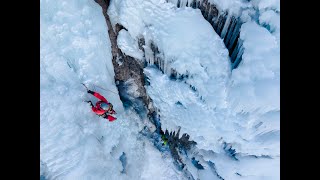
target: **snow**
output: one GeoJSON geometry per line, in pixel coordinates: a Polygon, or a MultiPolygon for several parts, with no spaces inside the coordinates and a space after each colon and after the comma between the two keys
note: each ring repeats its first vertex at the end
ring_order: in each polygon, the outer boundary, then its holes
{"type": "MultiPolygon", "coordinates": [[[[197,148],[205,150],[212,150],[218,153],[223,153],[222,141],[233,144],[232,146],[240,156],[254,155],[259,156],[265,155],[275,157],[280,156],[280,102],[279,39],[278,32],[279,26],[276,14],[265,11],[260,18],[261,23],[269,24],[274,29],[268,30],[247,18],[248,22],[242,25],[240,37],[243,41],[244,52],[242,61],[238,68],[233,70],[230,75],[229,62],[224,45],[208,23],[202,18],[199,10],[188,8],[175,8],[173,4],[153,1],[115,1],[109,10],[110,16],[117,20],[128,29],[129,34],[134,38],[138,38],[141,34],[145,37],[146,42],[151,41],[157,45],[165,60],[164,75],[153,66],[145,68],[144,71],[150,82],[150,86],[146,86],[147,92],[153,101],[156,108],[160,110],[162,129],[175,130],[182,126],[181,133],[187,132],[197,143],[197,148]],[[169,77],[168,69],[173,68],[182,74],[187,74],[191,77],[183,81],[172,81],[169,77]],[[196,86],[196,90],[192,90],[188,85],[196,86]]],[[[277,163],[277,158],[269,163],[277,163]]],[[[249,162],[254,166],[255,160],[249,162]]]]}
{"type": "Polygon", "coordinates": [[[280,15],[275,12],[276,11],[270,10],[269,10],[262,12],[262,13],[259,18],[259,20],[260,24],[265,25],[269,25],[270,27],[270,31],[276,38],[278,43],[280,43],[280,15]]]}
{"type": "Polygon", "coordinates": [[[215,5],[219,8],[217,9],[222,9],[224,11],[228,11],[230,13],[232,12],[236,14],[239,13],[242,8],[252,7],[250,5],[250,4],[245,1],[241,0],[208,0],[210,3],[215,5]]]}
{"type": "Polygon", "coordinates": [[[240,179],[251,180],[280,179],[280,161],[279,157],[275,157],[274,159],[263,158],[247,157],[240,158],[240,160],[238,161],[230,161],[229,157],[223,156],[217,156],[213,158],[219,174],[226,179],[240,179]]]}
{"type": "Polygon", "coordinates": [[[111,2],[108,12],[112,19],[119,19],[119,23],[126,27],[132,38],[136,39],[143,35],[147,44],[153,42],[163,54],[165,59],[164,66],[164,70],[169,76],[172,68],[181,74],[188,74],[193,77],[187,80],[188,83],[196,87],[200,95],[209,102],[212,107],[224,107],[225,103],[223,98],[216,98],[216,94],[226,96],[225,88],[230,71],[230,62],[228,58],[228,52],[219,36],[214,31],[211,26],[202,16],[200,10],[190,8],[178,9],[173,7],[173,4],[154,0],[145,1],[141,0],[133,1],[125,0],[120,2],[115,0],[111,2]],[[209,51],[202,51],[207,48],[209,51]],[[206,84],[209,86],[202,86],[206,84]]]}
{"type": "Polygon", "coordinates": [[[165,154],[162,155],[158,153],[158,151],[150,142],[146,142],[145,145],[145,149],[146,149],[145,153],[146,160],[145,158],[146,163],[142,168],[141,166],[141,171],[145,173],[141,176],[141,180],[147,180],[151,179],[164,180],[170,179],[171,180],[179,180],[186,179],[181,174],[181,172],[178,172],[173,165],[172,159],[167,155],[165,154]]]}
{"type": "MultiPolygon", "coordinates": [[[[144,56],[137,43],[138,38],[142,36],[146,39],[146,48],[152,42],[158,47],[163,61],[164,74],[152,62],[143,70],[151,83],[145,87],[159,113],[162,129],[177,130],[181,126],[181,133],[189,133],[190,139],[198,142],[193,153],[204,167],[204,170],[197,170],[187,158],[183,158],[190,172],[195,178],[206,179],[217,179],[215,173],[206,162],[210,161],[215,164],[216,172],[225,179],[279,179],[280,149],[280,11],[279,0],[266,1],[256,0],[248,3],[258,8],[260,13],[257,22],[248,15],[252,12],[247,10],[247,21],[241,27],[240,38],[243,42],[243,56],[238,68],[232,70],[227,50],[222,40],[215,32],[211,26],[202,16],[200,10],[188,7],[178,8],[164,0],[112,0],[108,11],[112,24],[120,23],[129,31],[121,30],[117,40],[119,47],[125,54],[141,60],[144,56]],[[229,143],[236,150],[238,161],[229,156],[223,146],[223,142],[229,143]],[[169,79],[171,68],[182,74],[189,76],[182,80],[169,79]]],[[[114,94],[97,87],[99,86],[118,93],[115,83],[110,43],[105,20],[100,6],[91,0],[48,1],[40,0],[40,176],[49,179],[186,179],[185,175],[174,166],[172,156],[166,152],[160,152],[149,139],[139,133],[147,123],[131,109],[125,110],[118,94],[114,94]],[[111,123],[93,114],[89,106],[83,100],[91,100],[95,103],[96,99],[86,92],[81,82],[86,83],[90,89],[97,90],[112,103],[117,112],[117,120],[111,123]],[[121,160],[125,152],[126,161],[125,166],[121,160]]],[[[210,0],[222,8],[235,10],[248,4],[238,0],[232,1],[210,0]]],[[[132,86],[128,93],[138,96],[136,86],[132,86]]],[[[127,83],[134,82],[130,78],[127,83]]]]}
{"type": "MultiPolygon", "coordinates": [[[[215,130],[214,131],[215,126],[212,120],[207,117],[210,116],[209,107],[205,107],[205,105],[189,87],[189,86],[184,83],[170,80],[169,77],[163,74],[153,67],[148,67],[144,69],[144,72],[150,80],[150,86],[146,87],[148,93],[154,102],[154,105],[160,110],[162,129],[168,129],[169,131],[173,130],[177,130],[178,126],[181,126],[181,134],[186,132],[190,135],[192,139],[197,141],[198,145],[196,147],[206,149],[211,149],[213,144],[209,142],[215,142],[219,137],[215,130]]],[[[217,151],[220,149],[214,149],[217,151]]]]}
{"type": "Polygon", "coordinates": [[[240,111],[242,110],[246,112],[257,110],[261,112],[266,112],[280,109],[280,53],[279,44],[275,36],[274,36],[266,29],[258,25],[254,22],[248,22],[243,24],[241,29],[240,38],[244,40],[243,46],[245,50],[243,56],[243,60],[237,69],[233,70],[232,75],[233,87],[230,93],[230,99],[232,99],[233,109],[240,111]]]}
{"type": "Polygon", "coordinates": [[[252,3],[254,6],[258,7],[258,8],[260,11],[264,9],[273,9],[280,12],[280,0],[253,0],[252,3]]]}
{"type": "MultiPolygon", "coordinates": [[[[114,72],[111,60],[111,49],[105,20],[101,12],[101,7],[93,1],[86,0],[52,1],[41,0],[40,5],[40,114],[40,178],[52,179],[139,179],[143,176],[149,177],[148,171],[141,172],[138,167],[147,166],[145,156],[144,140],[139,139],[139,132],[143,127],[139,116],[131,110],[124,111],[118,94],[111,93],[98,88],[97,85],[117,93],[114,81],[114,72]],[[95,115],[88,104],[82,101],[87,100],[97,101],[94,97],[86,93],[85,89],[80,83],[85,82],[91,89],[95,89],[112,102],[118,114],[118,119],[111,123],[95,115]],[[127,157],[127,167],[125,175],[121,173],[123,168],[119,158],[124,151],[127,157]]],[[[162,167],[164,162],[159,161],[157,166],[162,167]]],[[[155,150],[154,154],[159,153],[155,150]]]]}
{"type": "Polygon", "coordinates": [[[246,152],[259,152],[262,154],[275,156],[280,155],[280,42],[278,41],[277,34],[272,34],[265,28],[251,21],[242,24],[240,37],[243,41],[244,52],[242,58],[243,59],[238,68],[232,71],[231,86],[228,96],[228,102],[231,111],[230,113],[242,119],[246,123],[240,123],[242,128],[244,126],[246,133],[241,136],[245,139],[252,141],[250,146],[241,148],[246,152]]]}
{"type": "MultiPolygon", "coordinates": [[[[251,5],[245,1],[241,0],[208,0],[208,1],[211,5],[215,5],[218,9],[224,11],[224,12],[227,11],[235,13],[239,13],[239,10],[242,8],[248,7],[251,5]]],[[[180,7],[183,8],[184,8],[188,1],[188,7],[194,1],[192,0],[180,0],[180,7]]],[[[172,3],[175,5],[177,5],[178,1],[179,0],[168,0],[168,2],[172,3]]],[[[196,0],[196,2],[200,1],[200,4],[204,2],[204,0],[196,0]]]]}
{"type": "Polygon", "coordinates": [[[247,115],[241,114],[233,114],[229,107],[224,109],[211,109],[207,104],[200,100],[196,93],[192,90],[185,83],[177,81],[173,81],[167,76],[158,71],[155,67],[148,67],[143,70],[150,82],[150,86],[146,87],[148,93],[154,102],[155,107],[160,108],[161,124],[163,129],[176,130],[181,126],[181,133],[188,133],[192,140],[196,141],[198,149],[211,150],[222,153],[224,151],[219,140],[221,137],[225,141],[233,144],[237,151],[245,154],[264,155],[279,155],[279,128],[279,111],[262,114],[252,114],[247,115]],[[256,127],[259,122],[263,123],[260,127],[256,127]]]}
{"type": "Polygon", "coordinates": [[[118,46],[124,54],[141,60],[143,57],[143,52],[139,49],[137,41],[131,37],[127,31],[123,29],[123,30],[120,31],[117,38],[117,42],[118,46]]]}

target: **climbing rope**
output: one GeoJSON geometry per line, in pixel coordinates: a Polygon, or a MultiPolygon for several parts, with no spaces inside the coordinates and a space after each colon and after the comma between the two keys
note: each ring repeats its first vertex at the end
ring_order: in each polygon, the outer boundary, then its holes
{"type": "MultiPolygon", "coordinates": [[[[108,89],[102,88],[102,87],[95,84],[93,84],[94,86],[94,91],[96,86],[97,87],[106,91],[113,92],[111,93],[117,94],[117,93],[112,91],[108,89]]],[[[81,83],[87,90],[88,92],[88,87],[83,83],[81,83]]]]}
{"type": "Polygon", "coordinates": [[[97,85],[93,84],[95,86],[106,91],[113,92],[111,93],[117,94],[117,93],[107,89],[105,89],[97,85]]]}

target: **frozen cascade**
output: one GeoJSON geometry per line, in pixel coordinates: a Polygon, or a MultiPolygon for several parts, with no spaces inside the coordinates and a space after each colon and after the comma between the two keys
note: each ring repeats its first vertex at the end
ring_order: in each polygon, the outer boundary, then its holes
{"type": "MultiPolygon", "coordinates": [[[[182,92],[176,92],[175,89],[168,89],[168,85],[164,85],[168,90],[164,89],[156,85],[164,81],[163,79],[154,79],[150,75],[146,75],[149,80],[146,87],[154,90],[151,91],[147,90],[153,100],[158,99],[156,103],[155,108],[159,110],[161,115],[161,121],[162,127],[175,127],[172,121],[176,121],[176,124],[202,120],[202,118],[197,118],[197,116],[180,118],[176,116],[170,116],[176,112],[172,112],[168,109],[168,105],[178,106],[181,110],[188,107],[189,103],[183,102],[186,97],[181,94],[188,92],[198,98],[196,102],[199,103],[202,98],[202,110],[216,111],[215,107],[224,107],[222,103],[217,106],[206,106],[206,103],[217,102],[204,96],[205,92],[197,82],[191,80],[201,73],[192,71],[198,66],[194,64],[184,69],[180,67],[186,66],[189,59],[198,62],[198,59],[193,57],[202,57],[195,51],[189,54],[186,54],[185,59],[179,59],[180,52],[185,50],[190,52],[194,47],[189,46],[182,41],[180,44],[181,49],[177,50],[175,48],[180,47],[173,44],[178,40],[174,37],[169,35],[176,32],[174,30],[180,27],[180,33],[187,29],[196,29],[183,26],[192,18],[181,12],[187,12],[191,14],[199,11],[192,11],[188,8],[180,7],[182,8],[173,9],[170,3],[157,2],[152,0],[144,1],[126,1],[123,5],[123,13],[128,13],[125,15],[137,16],[143,19],[141,22],[137,21],[139,25],[130,23],[131,19],[121,15],[113,15],[127,28],[132,38],[139,42],[139,48],[144,53],[143,57],[145,70],[149,67],[156,67],[163,73],[156,76],[167,76],[176,79],[178,83],[187,85],[190,91],[186,89],[182,92]],[[184,15],[184,24],[180,24],[177,27],[175,23],[169,21],[175,19],[170,9],[176,13],[180,13],[184,15]],[[174,99],[173,94],[184,96],[169,104],[164,103],[165,99],[159,99],[167,97],[174,99]],[[184,61],[186,64],[179,64],[182,66],[177,66],[177,61],[184,61]],[[130,9],[130,7],[143,8],[138,10],[130,9]],[[166,16],[159,16],[160,12],[166,16]],[[167,39],[169,42],[162,41],[167,39]],[[162,106],[163,102],[166,106],[162,106]],[[168,94],[164,91],[169,91],[168,94]]],[[[233,158],[235,154],[238,160],[242,161],[242,157],[253,155],[259,157],[264,157],[262,155],[271,153],[276,156],[278,151],[268,151],[273,148],[259,149],[258,147],[261,139],[267,138],[268,134],[272,134],[273,137],[277,138],[277,131],[274,133],[267,133],[268,130],[262,132],[261,136],[256,132],[244,133],[246,128],[250,128],[259,124],[259,120],[254,119],[257,117],[252,117],[252,122],[245,124],[248,119],[245,114],[241,114],[241,107],[246,104],[242,101],[237,108],[235,114],[239,110],[239,114],[227,118],[222,115],[218,115],[211,121],[216,121],[220,118],[226,120],[233,119],[230,125],[230,132],[232,128],[239,129],[242,134],[237,137],[225,139],[223,141],[227,144],[232,144],[232,146],[224,146],[222,142],[220,148],[214,149],[215,153],[225,153],[233,158]],[[256,141],[253,147],[246,146],[251,142],[256,141]],[[250,138],[257,137],[255,140],[250,138]],[[244,139],[236,139],[240,137],[244,139]]],[[[217,26],[220,30],[220,34],[225,33],[224,38],[221,42],[231,49],[227,54],[232,58],[233,68],[237,66],[241,60],[242,55],[246,53],[243,42],[247,40],[240,36],[240,30],[242,26],[242,18],[230,11],[216,11],[217,8],[210,7],[203,10],[208,13],[207,18],[212,18],[210,24],[217,26]],[[213,16],[216,12],[217,16],[213,16]],[[226,24],[229,24],[228,28],[226,24]]],[[[203,62],[207,59],[216,59],[214,58],[203,58],[200,64],[204,71],[210,71],[210,66],[206,66],[203,62]]],[[[220,69],[217,67],[221,65],[229,59],[226,58],[216,64],[211,62],[211,66],[215,69],[220,69]]],[[[201,142],[203,137],[198,137],[194,134],[190,133],[190,137],[195,138],[195,142],[201,142]]],[[[215,162],[214,160],[219,175],[223,164],[215,162]]],[[[179,41],[183,40],[187,40],[194,34],[189,34],[183,37],[179,37],[179,41]]],[[[237,171],[233,174],[236,176],[246,176],[244,172],[237,171]]],[[[254,106],[249,105],[245,112],[254,110],[254,106]]],[[[262,129],[269,126],[268,122],[261,122],[266,126],[258,126],[262,129]]],[[[223,172],[222,178],[228,177],[227,172],[223,172]]],[[[199,147],[204,148],[205,143],[199,143],[199,147]]],[[[204,7],[198,0],[197,7],[204,7]]],[[[202,34],[210,35],[210,33],[204,33],[205,29],[201,29],[202,34]]],[[[114,9],[109,12],[112,14],[116,14],[116,10],[114,9]]],[[[233,94],[237,93],[238,88],[234,88],[233,94]]],[[[184,1],[180,1],[179,6],[182,6],[184,1]]],[[[194,39],[190,42],[195,42],[200,39],[194,39]]],[[[238,103],[231,101],[232,106],[238,103]]],[[[192,6],[192,2],[188,2],[188,6],[192,6]]],[[[213,126],[217,126],[219,123],[215,122],[213,126]]],[[[268,19],[261,19],[266,23],[268,19]]],[[[223,137],[225,133],[219,132],[223,137]]],[[[195,44],[200,47],[203,44],[195,44]]],[[[213,47],[203,48],[201,49],[208,49],[213,47]]],[[[205,54],[206,51],[199,51],[205,54]]],[[[210,72],[216,74],[220,72],[210,72]]],[[[211,91],[212,94],[218,94],[211,91]]],[[[198,130],[203,128],[194,128],[198,130]]],[[[268,146],[270,147],[276,144],[275,140],[275,144],[268,146]]],[[[266,111],[266,108],[261,109],[266,111]]],[[[147,74],[151,72],[148,70],[147,74]]],[[[188,114],[188,111],[184,112],[188,114]]]]}
{"type": "MultiPolygon", "coordinates": [[[[138,72],[136,69],[142,70],[141,61],[126,55],[120,50],[122,49],[118,49],[112,52],[117,52],[117,54],[113,54],[113,57],[117,57],[122,62],[120,66],[115,65],[115,70],[118,74],[118,79],[115,77],[117,81],[123,81],[118,83],[119,95],[124,104],[129,101],[128,107],[134,107],[136,111],[140,114],[142,119],[146,118],[145,116],[148,112],[148,117],[150,121],[157,129],[151,128],[149,126],[145,126],[142,134],[150,138],[150,140],[155,142],[159,141],[159,132],[162,131],[161,125],[157,119],[157,108],[152,107],[152,101],[149,96],[144,93],[142,97],[146,96],[147,101],[142,102],[133,99],[139,99],[139,95],[141,98],[141,93],[136,96],[129,92],[132,85],[126,85],[130,79],[128,79],[131,76],[133,84],[135,79],[142,79],[143,75],[140,73],[134,76],[126,74],[127,71],[131,71],[138,72]],[[147,112],[140,108],[147,107],[147,112]],[[130,64],[135,62],[139,64],[139,65],[130,64]],[[123,83],[126,78],[128,80],[123,83]],[[127,62],[130,65],[125,65],[127,62]]],[[[178,167],[182,166],[183,174],[187,177],[193,179],[193,175],[189,172],[187,168],[183,169],[184,164],[179,155],[177,149],[177,144],[179,141],[183,142],[182,147],[188,146],[190,148],[193,142],[190,141],[191,145],[188,145],[188,138],[189,136],[185,134],[179,139],[179,132],[176,137],[171,131],[170,136],[167,130],[166,132],[169,139],[170,151],[178,167]]],[[[164,73],[165,68],[163,58],[159,57],[160,53],[158,49],[151,40],[148,42],[149,46],[145,46],[144,38],[140,38],[138,42],[138,47],[146,47],[141,49],[144,53],[145,62],[156,65],[164,73]]],[[[109,31],[109,37],[117,36],[122,33],[123,35],[125,27],[122,26],[122,28],[114,28],[117,30],[115,32],[109,31]]],[[[123,168],[121,172],[123,174],[126,170],[126,156],[124,152],[120,157],[123,168]]],[[[106,5],[103,1],[98,1],[98,4],[102,6],[105,10],[106,5]]],[[[134,84],[133,86],[139,86],[134,91],[140,88],[145,89],[140,85],[134,84]]],[[[106,20],[109,25],[109,17],[105,13],[106,20]]],[[[118,48],[115,42],[111,47],[118,48]]],[[[111,42],[115,40],[110,38],[111,42]]],[[[115,24],[119,27],[122,25],[115,24]]],[[[144,80],[142,84],[145,84],[144,80]]]]}
{"type": "Polygon", "coordinates": [[[203,16],[212,26],[217,33],[224,41],[225,45],[229,51],[230,58],[232,65],[233,69],[237,67],[241,61],[242,52],[236,62],[236,57],[238,57],[239,49],[234,47],[238,44],[237,38],[238,40],[241,26],[244,22],[239,18],[241,15],[242,9],[240,8],[236,9],[240,12],[232,11],[231,13],[229,9],[219,9],[218,4],[215,4],[213,0],[197,0],[199,1],[193,0],[167,0],[167,2],[171,2],[179,8],[188,7],[196,8],[200,9],[203,16]],[[236,52],[236,55],[231,55],[236,52]],[[237,64],[232,64],[235,63],[237,64]]]}
{"type": "Polygon", "coordinates": [[[239,20],[239,18],[233,22],[235,23],[233,24],[236,24],[233,31],[230,34],[231,38],[230,36],[230,41],[225,42],[227,43],[227,47],[229,50],[229,55],[231,55],[233,51],[232,47],[234,46],[235,42],[238,38],[238,36],[240,32],[241,24],[239,20]]]}
{"type": "MultiPolygon", "coordinates": [[[[278,14],[266,10],[258,21],[242,24],[243,19],[234,12],[226,9],[221,0],[195,1],[183,0],[175,1],[180,8],[176,8],[174,4],[156,0],[128,0],[98,1],[111,4],[106,28],[97,4],[92,1],[61,1],[59,6],[52,2],[46,6],[46,14],[42,14],[41,23],[53,21],[52,26],[42,26],[49,35],[41,33],[41,88],[41,147],[40,178],[53,179],[77,179],[81,177],[99,179],[106,177],[113,179],[149,179],[153,177],[163,177],[167,179],[259,179],[263,178],[278,179],[279,154],[277,142],[280,134],[278,116],[280,111],[276,100],[279,77],[277,59],[279,36],[278,14]],[[119,110],[118,123],[106,123],[95,117],[85,105],[78,102],[80,96],[84,98],[78,80],[105,84],[114,89],[118,88],[120,96],[108,96],[118,109],[125,103],[124,97],[136,107],[136,113],[130,109],[119,110]],[[56,106],[69,97],[74,98],[62,105],[60,110],[53,114],[49,105],[56,106]],[[168,146],[162,146],[159,134],[163,129],[169,139],[168,146]],[[50,17],[51,7],[60,8],[55,17],[50,17]],[[53,142],[74,142],[64,146],[53,142]],[[68,19],[75,23],[70,26],[64,21],[68,19]],[[211,27],[219,28],[218,37],[211,27]],[[82,35],[95,38],[88,42],[82,35]],[[62,108],[72,112],[75,116],[63,112],[62,108]],[[241,67],[233,70],[241,61],[244,56],[241,67]],[[148,118],[145,111],[139,107],[144,107],[149,111],[148,118]],[[178,164],[178,171],[172,166],[173,162],[178,164]],[[62,71],[68,76],[62,76],[56,73],[62,71]],[[57,46],[52,43],[60,39],[67,42],[58,41],[57,46]],[[146,117],[154,125],[149,127],[146,117]],[[43,99],[52,99],[47,105],[43,99]],[[79,107],[70,106],[75,103],[80,103],[79,107]],[[136,171],[136,166],[141,167],[141,171],[136,171]],[[94,23],[92,16],[100,25],[94,23]],[[228,55],[233,58],[229,63],[228,55]],[[158,174],[155,169],[163,170],[158,174]],[[192,5],[200,9],[191,9],[192,5]],[[175,35],[183,34],[175,39],[175,35]],[[179,137],[180,129],[183,136],[179,137]],[[208,21],[203,21],[202,15],[208,21]],[[191,24],[200,26],[187,26],[191,24]]],[[[102,7],[103,13],[107,15],[106,7],[102,7]]]]}

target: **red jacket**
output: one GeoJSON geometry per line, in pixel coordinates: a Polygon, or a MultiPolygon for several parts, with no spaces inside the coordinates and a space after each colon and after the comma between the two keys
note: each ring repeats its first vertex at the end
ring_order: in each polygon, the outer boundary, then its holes
{"type": "MultiPolygon", "coordinates": [[[[94,106],[92,107],[92,111],[94,112],[98,115],[102,115],[106,113],[108,111],[103,109],[100,106],[100,105],[102,102],[109,103],[103,96],[96,92],[92,92],[91,94],[97,98],[101,100],[97,102],[96,101],[96,106],[94,106]]],[[[107,114],[107,119],[110,121],[114,121],[116,118],[112,116],[108,115],[107,114]]]]}

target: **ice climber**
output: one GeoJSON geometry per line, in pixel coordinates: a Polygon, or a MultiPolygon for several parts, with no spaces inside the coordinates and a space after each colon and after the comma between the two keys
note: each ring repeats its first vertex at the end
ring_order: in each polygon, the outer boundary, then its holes
{"type": "Polygon", "coordinates": [[[113,110],[113,105],[106,100],[103,96],[96,92],[89,90],[86,91],[91,94],[100,100],[101,101],[96,102],[96,103],[95,107],[91,101],[85,101],[89,103],[90,103],[93,112],[94,112],[98,115],[104,118],[109,120],[111,122],[117,119],[116,117],[110,116],[117,113],[113,110]]]}
{"type": "Polygon", "coordinates": [[[160,130],[161,140],[163,141],[162,146],[166,146],[167,145],[168,139],[165,134],[162,130],[160,130]]]}

